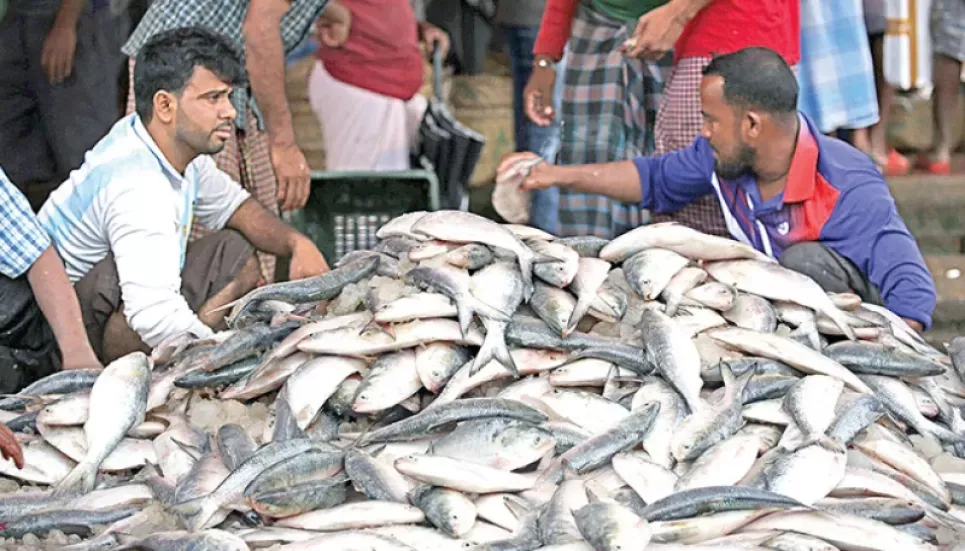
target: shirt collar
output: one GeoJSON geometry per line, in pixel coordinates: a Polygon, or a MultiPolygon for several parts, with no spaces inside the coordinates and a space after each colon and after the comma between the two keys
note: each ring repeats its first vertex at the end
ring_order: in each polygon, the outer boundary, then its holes
{"type": "Polygon", "coordinates": [[[817,142],[809,127],[808,122],[805,117],[799,115],[800,127],[796,146],[789,171],[786,185],[783,194],[783,201],[787,203],[802,202],[812,197],[817,173],[817,162],[819,154],[819,150],[817,142]]]}
{"type": "Polygon", "coordinates": [[[156,158],[160,164],[162,169],[171,181],[179,185],[185,180],[185,176],[179,173],[170,163],[161,151],[143,124],[138,114],[135,113],[131,115],[133,121],[132,126],[134,134],[141,140],[148,149],[156,158]]]}

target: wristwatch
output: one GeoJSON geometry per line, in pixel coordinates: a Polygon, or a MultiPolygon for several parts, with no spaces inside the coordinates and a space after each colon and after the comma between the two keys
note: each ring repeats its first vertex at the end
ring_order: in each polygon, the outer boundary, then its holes
{"type": "Polygon", "coordinates": [[[540,57],[536,59],[536,66],[540,68],[547,68],[553,70],[555,70],[556,63],[550,59],[541,55],[540,57]]]}

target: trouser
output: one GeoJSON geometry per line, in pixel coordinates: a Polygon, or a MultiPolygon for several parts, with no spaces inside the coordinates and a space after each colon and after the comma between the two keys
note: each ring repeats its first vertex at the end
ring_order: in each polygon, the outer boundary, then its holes
{"type": "Polygon", "coordinates": [[[0,275],[0,326],[0,394],[8,394],[17,392],[25,386],[59,369],[60,359],[53,333],[35,300],[33,293],[25,276],[13,279],[0,275]]]}
{"type": "Polygon", "coordinates": [[[828,292],[839,293],[855,293],[865,302],[883,306],[879,291],[858,268],[855,264],[831,248],[818,242],[802,242],[787,248],[781,256],[780,265],[808,276],[828,292]]]}
{"type": "MultiPolygon", "coordinates": [[[[252,245],[238,232],[231,230],[222,230],[188,243],[184,267],[181,274],[181,292],[192,311],[197,312],[203,304],[236,278],[254,251],[252,245]]],[[[120,285],[113,255],[109,253],[106,257],[95,265],[75,286],[81,308],[84,325],[92,347],[99,358],[103,358],[104,331],[108,320],[114,313],[122,311],[123,307],[120,285]]]]}
{"type": "MultiPolygon", "coordinates": [[[[533,151],[554,163],[559,146],[560,116],[565,58],[557,65],[556,72],[557,76],[554,94],[554,107],[557,117],[551,126],[542,127],[529,120],[525,113],[523,92],[532,72],[533,62],[533,48],[539,27],[524,27],[513,26],[503,29],[509,50],[509,56],[513,79],[513,92],[514,124],[516,151],[533,151]]],[[[555,187],[544,190],[532,190],[530,212],[530,225],[554,234],[559,231],[558,205],[559,201],[559,190],[555,187]]]]}
{"type": "Polygon", "coordinates": [[[118,118],[117,85],[123,58],[119,47],[127,26],[125,17],[112,16],[109,9],[87,10],[80,16],[76,36],[76,47],[70,76],[60,84],[51,85],[41,66],[41,54],[44,41],[54,21],[54,15],[26,15],[9,12],[0,22],[0,164],[13,182],[19,185],[60,180],[82,164],[84,154],[104,136],[118,118]]]}

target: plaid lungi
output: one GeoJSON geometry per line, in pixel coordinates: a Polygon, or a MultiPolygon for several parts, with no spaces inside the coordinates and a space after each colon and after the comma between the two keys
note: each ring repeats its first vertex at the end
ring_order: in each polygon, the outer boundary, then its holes
{"type": "MultiPolygon", "coordinates": [[[[664,88],[663,97],[655,124],[656,153],[660,155],[690,146],[701,131],[703,122],[701,111],[700,94],[700,84],[704,68],[711,62],[712,56],[682,57],[676,64],[664,88]]],[[[730,237],[721,209],[719,201],[715,193],[710,193],[678,211],[673,213],[653,213],[654,222],[675,221],[702,232],[715,235],[730,237]]]]}
{"type": "Polygon", "coordinates": [[[802,0],[800,9],[801,25],[801,57],[798,67],[799,109],[811,118],[821,132],[826,133],[839,129],[857,129],[869,127],[877,122],[879,117],[873,67],[868,37],[864,21],[862,0],[802,0]]]}
{"type": "MultiPolygon", "coordinates": [[[[225,172],[251,194],[258,202],[275,215],[279,213],[277,198],[277,184],[271,163],[267,134],[251,124],[246,131],[236,127],[235,132],[226,142],[224,148],[215,157],[217,167],[225,172]]],[[[274,256],[259,251],[257,255],[265,284],[274,282],[276,260],[274,256]]],[[[134,85],[134,70],[135,60],[132,56],[129,60],[130,80],[127,107],[127,114],[135,112],[134,85]]],[[[213,231],[194,220],[188,240],[193,241],[213,231]]],[[[249,122],[255,120],[249,107],[248,118],[249,122]]]]}
{"type": "MultiPolygon", "coordinates": [[[[584,3],[577,10],[568,47],[562,102],[560,164],[586,164],[627,160],[653,151],[653,128],[664,80],[672,64],[672,53],[655,63],[624,57],[618,47],[632,35],[636,21],[617,21],[599,13],[584,3]]],[[[612,238],[649,221],[649,213],[636,204],[622,203],[600,195],[577,193],[561,189],[559,207],[561,236],[584,235],[612,238]]]]}

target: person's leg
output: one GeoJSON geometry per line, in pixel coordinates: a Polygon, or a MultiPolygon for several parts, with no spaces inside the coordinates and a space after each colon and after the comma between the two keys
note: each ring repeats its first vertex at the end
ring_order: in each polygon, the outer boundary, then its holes
{"type": "MultiPolygon", "coordinates": [[[[89,7],[80,17],[77,28],[76,48],[70,76],[59,84],[51,84],[38,65],[32,69],[33,88],[36,92],[46,140],[50,145],[56,164],[56,172],[59,179],[66,178],[70,171],[77,168],[83,163],[84,155],[105,136],[117,119],[117,72],[121,58],[113,49],[117,41],[114,37],[118,21],[106,8],[93,13],[89,7]]],[[[47,18],[38,18],[34,27],[36,33],[41,33],[47,18]]]]}
{"type": "Polygon", "coordinates": [[[932,160],[945,166],[943,172],[947,172],[954,146],[954,138],[953,133],[954,117],[961,90],[960,76],[962,68],[962,62],[945,55],[938,53],[934,57],[934,91],[933,114],[936,126],[936,133],[935,150],[932,160]]]}
{"type": "Polygon", "coordinates": [[[829,247],[818,242],[802,242],[787,248],[781,256],[779,261],[782,266],[808,276],[821,286],[827,292],[841,293],[850,292],[858,295],[863,301],[880,305],[882,301],[878,290],[852,262],[829,247]]]}
{"type": "Polygon", "coordinates": [[[951,153],[954,148],[953,119],[961,89],[960,77],[965,54],[965,3],[961,0],[936,0],[932,3],[931,22],[932,45],[934,54],[933,77],[934,88],[933,97],[933,118],[935,122],[936,134],[932,156],[924,163],[929,172],[949,174],[951,153]]]}
{"type": "Polygon", "coordinates": [[[100,360],[106,363],[129,352],[146,349],[139,336],[128,327],[123,311],[119,281],[113,256],[110,252],[106,257],[99,262],[82,278],[74,286],[82,312],[82,319],[92,348],[100,360]]]}
{"type": "Polygon", "coordinates": [[[43,132],[35,95],[31,87],[30,73],[33,66],[39,65],[39,49],[27,47],[37,40],[30,36],[28,27],[29,17],[8,12],[0,21],[0,164],[10,179],[20,187],[36,182],[47,182],[54,179],[54,163],[43,132]],[[30,55],[37,58],[31,63],[30,55]]]}
{"type": "Polygon", "coordinates": [[[243,296],[257,286],[260,278],[259,267],[253,246],[239,233],[233,230],[222,230],[190,243],[187,250],[182,278],[181,292],[188,304],[198,315],[202,322],[216,330],[224,329],[224,311],[211,312],[243,296]]]}
{"type": "MultiPolygon", "coordinates": [[[[528,151],[535,152],[552,162],[559,147],[559,119],[549,126],[542,127],[529,120],[525,113],[523,91],[532,73],[533,61],[533,49],[538,31],[538,27],[507,27],[504,32],[509,50],[514,89],[513,105],[516,142],[516,151],[528,151]]],[[[555,188],[544,190],[534,190],[531,194],[530,225],[554,234],[558,231],[558,201],[559,191],[555,188]]],[[[556,86],[554,90],[554,108],[558,118],[560,116],[561,89],[563,82],[562,74],[565,68],[565,61],[561,60],[556,69],[557,75],[556,86]]]]}

